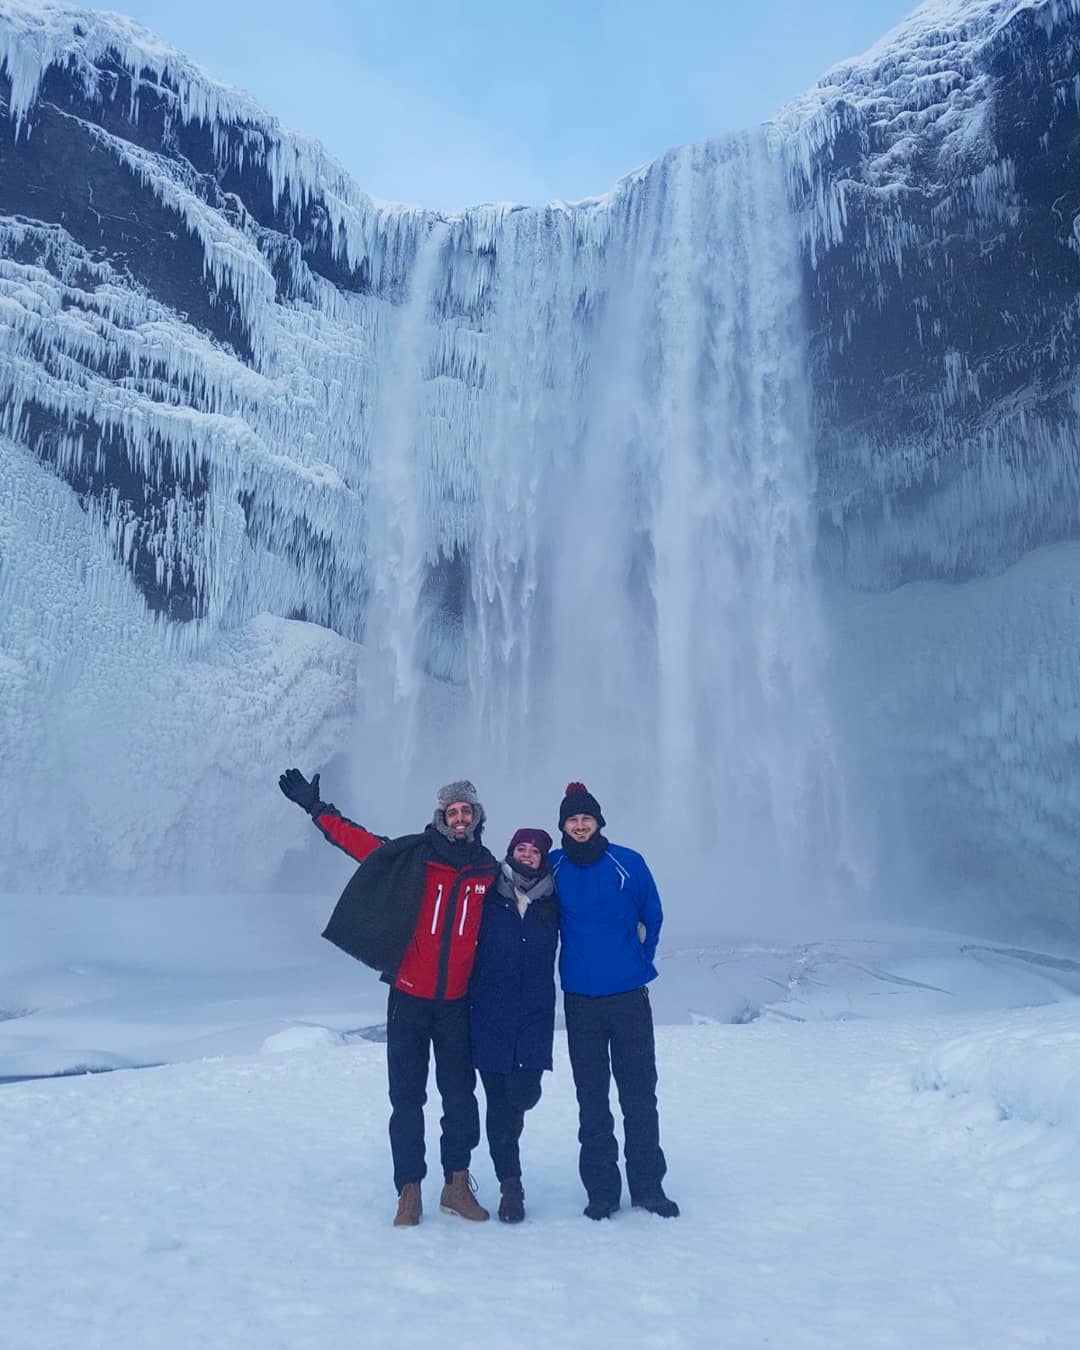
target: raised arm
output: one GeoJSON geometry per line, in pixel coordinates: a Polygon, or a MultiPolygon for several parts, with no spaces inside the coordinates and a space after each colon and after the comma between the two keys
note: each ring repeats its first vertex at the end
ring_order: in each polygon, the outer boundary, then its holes
{"type": "Polygon", "coordinates": [[[333,805],[322,802],[319,796],[319,774],[315,774],[310,782],[296,768],[284,772],[279,779],[279,787],[284,795],[308,813],[325,838],[360,863],[386,841],[387,837],[376,835],[342,815],[333,805]]]}

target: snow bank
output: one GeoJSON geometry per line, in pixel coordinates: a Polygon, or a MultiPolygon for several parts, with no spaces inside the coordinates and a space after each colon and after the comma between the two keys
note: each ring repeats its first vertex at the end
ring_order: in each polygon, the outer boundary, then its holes
{"type": "Polygon", "coordinates": [[[9,772],[20,780],[20,810],[0,814],[0,874],[14,891],[14,858],[39,889],[87,890],[104,874],[124,889],[165,883],[165,889],[208,889],[265,887],[287,849],[307,845],[310,826],[300,812],[283,810],[275,782],[286,762],[329,761],[345,740],[362,670],[358,646],[319,626],[260,613],[229,631],[208,634],[197,654],[173,648],[167,627],[148,612],[129,576],[114,566],[107,541],[69,488],[18,447],[3,442],[5,471],[0,486],[0,646],[6,658],[0,665],[0,749],[9,772]]]}
{"type": "MultiPolygon", "coordinates": [[[[1035,1275],[1055,1258],[1036,1255],[1040,1248],[1047,1254],[1060,1244],[1062,1232],[1069,1234],[1068,1247],[1057,1256],[1073,1262],[1074,1280],[1080,1273],[1075,1237],[1080,1211],[1080,999],[1055,1006],[989,1017],[959,1035],[955,1034],[921,1057],[914,1081],[920,1091],[912,1113],[912,1128],[930,1131],[937,1153],[957,1167],[973,1169],[996,1211],[1011,1223],[1023,1215],[1041,1232],[1015,1244],[1015,1258],[1035,1275]]],[[[1079,1314],[1070,1337],[1059,1344],[1073,1346],[1079,1314]]]]}
{"type": "Polygon", "coordinates": [[[279,1054],[299,1053],[332,1048],[346,1043],[346,1039],[342,1034],[327,1027],[314,1025],[295,1025],[273,1034],[264,1040],[261,1046],[262,1053],[279,1054]]]}
{"type": "Polygon", "coordinates": [[[1080,999],[1031,1012],[1018,1018],[995,1018],[987,1028],[955,1038],[926,1057],[915,1080],[920,1088],[944,1093],[951,1097],[971,1096],[992,1103],[1002,1120],[1015,1120],[1061,1128],[1080,1134],[1080,999]]]}
{"type": "Polygon", "coordinates": [[[864,925],[822,940],[704,942],[694,945],[665,934],[658,957],[661,976],[651,991],[658,1022],[711,1021],[746,1023],[760,1019],[799,1022],[849,1022],[910,1019],[1071,1002],[1080,994],[1080,959],[1035,950],[997,946],[959,935],[915,928],[864,925]]]}

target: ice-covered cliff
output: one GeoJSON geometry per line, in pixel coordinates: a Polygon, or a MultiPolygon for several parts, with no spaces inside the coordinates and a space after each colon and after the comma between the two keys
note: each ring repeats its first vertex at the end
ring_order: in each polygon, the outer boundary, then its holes
{"type": "MultiPolygon", "coordinates": [[[[1021,730],[997,708],[1005,673],[970,642],[945,662],[956,686],[986,681],[967,713],[999,732],[1000,764],[971,758],[939,660],[910,660],[922,612],[898,583],[935,580],[964,608],[962,580],[993,575],[1037,546],[1073,538],[1077,506],[1075,336],[1080,178],[1070,156],[1077,129],[1080,5],[1070,0],[932,0],[862,59],[837,68],[761,132],[674,151],[596,200],[538,208],[482,207],[450,217],[372,202],[320,150],[129,22],[49,3],[0,0],[0,450],[0,678],[7,758],[24,777],[20,810],[3,822],[3,883],[75,886],[92,877],[268,882],[301,834],[266,789],[282,760],[352,762],[357,791],[376,767],[383,828],[409,827],[430,776],[454,777],[463,763],[498,789],[500,829],[545,811],[570,775],[608,783],[624,824],[711,858],[710,883],[754,902],[873,884],[873,860],[913,859],[912,883],[972,881],[968,858],[991,838],[1003,857],[980,883],[1004,905],[1071,923],[1080,856],[1062,837],[1072,733],[1033,728],[1071,703],[1074,681],[1067,658],[1034,678],[1021,730]],[[1033,864],[1053,880],[1050,900],[1015,893],[1033,864]],[[1016,801],[1039,828],[999,830],[1016,801]],[[957,819],[967,832],[958,853],[939,847],[957,819]]],[[[1057,613],[1053,650],[1069,646],[1057,613]]]]}
{"type": "Polygon", "coordinates": [[[818,427],[819,501],[823,518],[822,546],[829,568],[859,587],[881,588],[914,578],[963,578],[994,571],[1046,540],[1074,537],[1076,526],[1080,176],[1076,139],[1080,86],[1080,5],[1071,0],[929,0],[863,58],[834,68],[815,89],[784,109],[777,122],[797,157],[793,196],[804,223],[818,427]]]}
{"type": "Polygon", "coordinates": [[[821,570],[834,581],[830,601],[836,681],[853,727],[849,767],[874,803],[894,873],[911,895],[932,887],[937,912],[1078,926],[1080,755],[1078,484],[1080,441],[1077,320],[1080,295],[1080,7],[1072,0],[1031,3],[941,0],[923,5],[863,58],[839,65],[777,121],[799,154],[791,198],[801,214],[816,416],[817,498],[821,570]]]}

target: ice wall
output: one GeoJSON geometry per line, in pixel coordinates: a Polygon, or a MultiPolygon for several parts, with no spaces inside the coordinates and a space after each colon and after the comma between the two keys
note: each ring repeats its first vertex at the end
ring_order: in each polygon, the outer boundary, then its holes
{"type": "Polygon", "coordinates": [[[820,564],[831,583],[828,607],[835,674],[845,708],[847,764],[876,818],[883,868],[911,910],[957,926],[1025,925],[1077,932],[1080,854],[1072,837],[1076,688],[1072,665],[1075,558],[1059,543],[1076,539],[1080,510],[1080,351],[1078,345],[1080,170],[1075,153],[1080,93],[1080,7],[1072,0],[941,0],[921,6],[865,56],[839,65],[777,119],[793,155],[792,197],[802,224],[816,422],[820,564]]]}
{"type": "Polygon", "coordinates": [[[886,863],[893,872],[893,913],[954,928],[987,927],[1040,941],[1076,934],[1076,824],[1080,793],[1080,667],[1075,656],[1080,634],[1080,546],[1070,541],[1034,550],[1003,573],[956,585],[918,581],[880,596],[845,590],[832,595],[829,607],[840,697],[847,711],[848,770],[883,817],[878,826],[890,848],[886,863]]]}

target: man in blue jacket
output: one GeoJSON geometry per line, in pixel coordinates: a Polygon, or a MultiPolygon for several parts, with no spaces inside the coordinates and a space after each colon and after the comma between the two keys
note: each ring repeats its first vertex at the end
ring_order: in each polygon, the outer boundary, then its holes
{"type": "Polygon", "coordinates": [[[598,802],[581,782],[570,782],[558,813],[563,847],[550,855],[559,898],[561,944],[560,969],[569,1052],[579,1107],[579,1171],[589,1199],[584,1214],[591,1219],[609,1218],[619,1208],[621,1193],[618,1148],[610,1105],[610,1077],[614,1075],[623,1117],[627,1182],[632,1204],[664,1217],[677,1217],[680,1208],[662,1190],[666,1162],[660,1145],[653,1022],[647,984],[658,975],[653,962],[663,918],[657,887],[641,854],[609,842],[600,831],[606,824],[598,802]]]}

